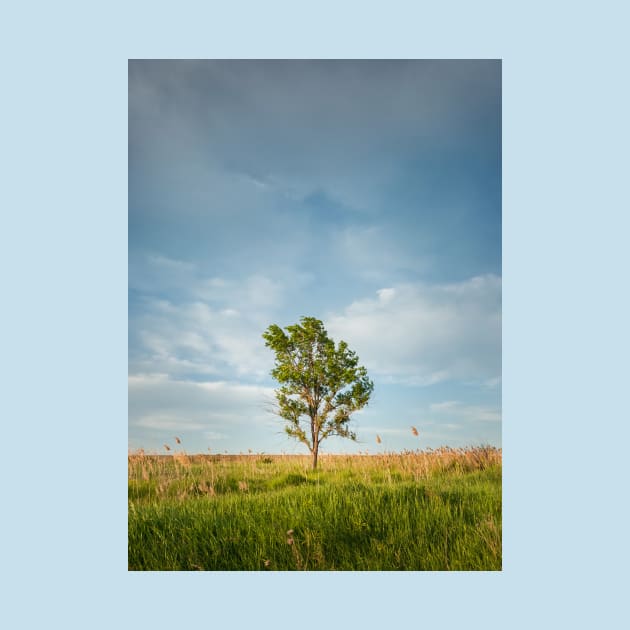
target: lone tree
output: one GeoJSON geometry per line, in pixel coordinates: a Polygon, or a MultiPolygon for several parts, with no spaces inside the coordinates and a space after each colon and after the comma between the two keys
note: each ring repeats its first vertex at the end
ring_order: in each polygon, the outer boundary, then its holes
{"type": "Polygon", "coordinates": [[[276,398],[279,406],[278,415],[286,421],[285,432],[306,445],[312,454],[313,470],[317,467],[318,452],[321,442],[330,436],[335,435],[356,441],[356,434],[348,429],[351,414],[367,405],[374,386],[364,367],[358,365],[358,356],[342,340],[335,348],[335,343],[328,335],[321,321],[312,317],[302,317],[299,324],[286,326],[286,334],[278,325],[272,324],[263,334],[266,344],[276,353],[275,366],[270,374],[282,385],[276,391],[276,398]]]}

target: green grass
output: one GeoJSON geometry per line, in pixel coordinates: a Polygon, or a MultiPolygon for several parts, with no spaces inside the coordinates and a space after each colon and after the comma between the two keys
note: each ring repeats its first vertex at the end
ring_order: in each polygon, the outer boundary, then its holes
{"type": "Polygon", "coordinates": [[[298,457],[264,458],[259,456],[174,458],[137,455],[129,457],[129,537],[128,560],[130,570],[501,570],[501,453],[492,449],[463,451],[415,452],[368,457],[356,456],[322,458],[320,471],[310,471],[307,459],[298,457]]]}

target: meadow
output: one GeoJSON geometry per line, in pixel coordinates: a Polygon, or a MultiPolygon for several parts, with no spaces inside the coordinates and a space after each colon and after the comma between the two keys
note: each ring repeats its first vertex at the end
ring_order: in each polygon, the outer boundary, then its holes
{"type": "Polygon", "coordinates": [[[236,570],[240,571],[303,570],[502,570],[501,513],[502,454],[499,449],[483,447],[464,449],[445,448],[391,453],[351,455],[321,455],[317,470],[313,470],[308,456],[255,454],[231,455],[188,455],[183,451],[165,455],[152,455],[139,451],[128,455],[128,570],[236,570]]]}

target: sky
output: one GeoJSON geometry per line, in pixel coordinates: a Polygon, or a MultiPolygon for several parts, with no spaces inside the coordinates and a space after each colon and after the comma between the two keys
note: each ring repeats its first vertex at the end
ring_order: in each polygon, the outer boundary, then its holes
{"type": "Polygon", "coordinates": [[[307,453],[306,447],[285,436],[282,421],[271,411],[276,383],[270,375],[275,359],[261,335],[272,322],[284,327],[307,315],[320,318],[334,341],[346,340],[375,384],[369,405],[352,416],[358,442],[331,437],[321,444],[322,453],[350,453],[501,444],[501,64],[498,60],[434,61],[129,61],[128,187],[129,333],[129,448],[164,453],[164,444],[191,452],[307,453]]]}

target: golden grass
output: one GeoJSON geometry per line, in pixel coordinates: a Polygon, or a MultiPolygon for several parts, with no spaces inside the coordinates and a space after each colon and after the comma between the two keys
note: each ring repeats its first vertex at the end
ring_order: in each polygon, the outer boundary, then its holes
{"type": "Polygon", "coordinates": [[[318,470],[312,471],[311,455],[275,455],[250,453],[237,455],[225,454],[190,454],[180,451],[163,454],[147,454],[142,449],[128,454],[128,479],[133,485],[149,483],[156,498],[171,496],[185,498],[191,494],[211,497],[230,491],[248,493],[283,476],[292,475],[316,481],[329,475],[340,475],[365,483],[379,482],[392,483],[405,480],[417,482],[441,473],[460,475],[501,465],[502,450],[492,447],[458,448],[442,447],[437,449],[411,450],[392,452],[349,454],[320,454],[318,470]]]}

